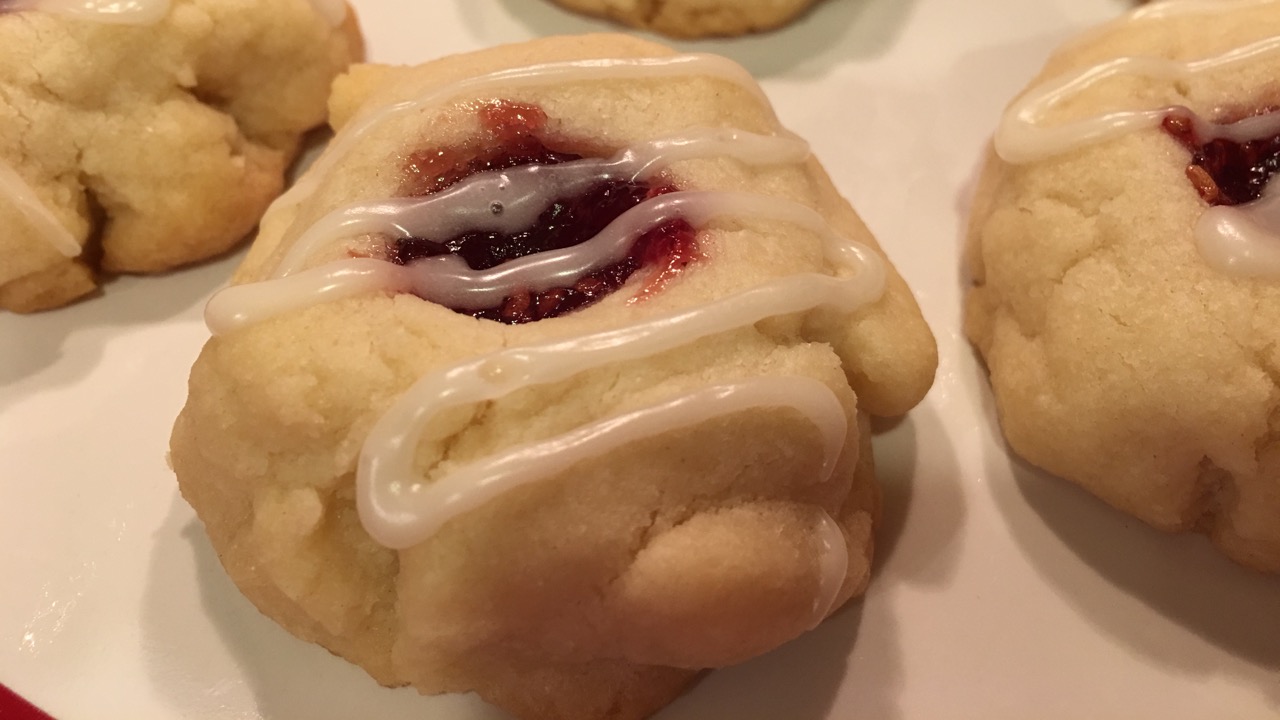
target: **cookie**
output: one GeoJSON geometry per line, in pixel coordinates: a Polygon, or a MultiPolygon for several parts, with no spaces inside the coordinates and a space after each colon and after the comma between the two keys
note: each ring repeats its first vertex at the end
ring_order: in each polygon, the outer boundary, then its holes
{"type": "Polygon", "coordinates": [[[9,230],[0,236],[0,308],[25,312],[61,306],[95,290],[99,273],[153,273],[218,255],[242,241],[283,186],[283,177],[304,132],[324,122],[327,93],[333,78],[361,52],[354,17],[332,0],[242,3],[231,0],[155,0],[130,3],[27,1],[0,3],[0,226],[9,230]]]}
{"type": "Polygon", "coordinates": [[[359,664],[381,683],[433,693],[473,691],[524,719],[643,718],[672,699],[702,671],[754,657],[812,628],[868,584],[879,504],[866,417],[904,413],[926,394],[937,362],[934,342],[909,291],[803,142],[783,129],[759,87],[742,68],[720,57],[682,54],[638,39],[608,35],[547,39],[446,58],[415,68],[357,67],[336,83],[331,115],[337,137],[297,185],[274,204],[233,285],[210,301],[206,315],[214,334],[192,371],[189,397],[171,436],[172,463],[183,495],[194,506],[230,576],[258,607],[293,633],[359,664]]]}
{"type": "Polygon", "coordinates": [[[1280,97],[1273,79],[1280,70],[1280,3],[1273,0],[1155,2],[1066,45],[1006,112],[979,186],[970,233],[969,265],[973,280],[966,308],[967,333],[987,363],[1004,434],[1013,450],[1036,465],[1078,483],[1110,504],[1165,531],[1204,531],[1226,555],[1257,570],[1280,572],[1280,224],[1274,215],[1276,184],[1270,181],[1280,155],[1280,97]]]}
{"type": "Polygon", "coordinates": [[[722,36],[735,36],[776,29],[793,21],[818,1],[811,0],[552,0],[558,5],[580,13],[605,18],[634,27],[660,33],[676,38],[692,38],[722,36]]]}

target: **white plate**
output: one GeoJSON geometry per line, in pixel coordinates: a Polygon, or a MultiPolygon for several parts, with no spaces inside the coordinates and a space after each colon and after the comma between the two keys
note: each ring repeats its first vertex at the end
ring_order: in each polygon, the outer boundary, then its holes
{"type": "MultiPolygon", "coordinates": [[[[714,672],[659,720],[876,718],[1259,718],[1280,715],[1280,580],[1253,575],[1220,558],[1201,537],[1164,537],[1072,488],[1010,460],[998,438],[982,374],[960,333],[958,256],[964,209],[981,150],[1005,101],[1029,79],[1051,48],[1073,31],[1119,13],[1122,0],[829,0],[800,25],[768,36],[685,46],[732,55],[760,76],[786,124],[809,140],[910,281],[939,340],[943,363],[928,401],[876,442],[887,502],[878,573],[869,596],[797,642],[740,667],[714,672]]],[[[204,339],[201,304],[230,273],[234,258],[158,279],[124,279],[109,284],[104,297],[38,316],[0,318],[0,679],[63,720],[104,718],[468,720],[505,717],[471,697],[422,698],[410,691],[381,689],[357,669],[284,633],[259,615],[226,579],[190,509],[180,500],[164,457],[170,423],[184,400],[186,372],[204,339]]],[[[358,0],[373,60],[405,63],[539,35],[606,28],[533,0],[358,0]]]]}

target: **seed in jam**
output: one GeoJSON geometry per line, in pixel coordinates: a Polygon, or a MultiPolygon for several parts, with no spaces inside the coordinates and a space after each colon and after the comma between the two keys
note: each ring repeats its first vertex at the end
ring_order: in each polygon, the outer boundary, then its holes
{"type": "Polygon", "coordinates": [[[1262,194],[1269,180],[1280,168],[1280,134],[1238,142],[1224,138],[1204,139],[1198,130],[1195,118],[1186,111],[1175,111],[1163,120],[1163,128],[1193,154],[1186,172],[1187,176],[1202,198],[1211,205],[1237,205],[1257,200],[1262,194]]]}
{"type": "MultiPolygon", "coordinates": [[[[402,266],[423,258],[449,254],[460,256],[472,270],[486,270],[531,254],[577,246],[597,235],[622,214],[649,199],[677,189],[669,185],[656,185],[641,181],[602,180],[587,192],[554,200],[532,226],[512,234],[477,230],[446,238],[408,238],[396,240],[389,249],[389,260],[402,266]]],[[[581,159],[581,155],[551,148],[545,130],[547,117],[540,108],[508,102],[483,104],[478,111],[484,135],[466,146],[413,154],[406,165],[402,191],[412,196],[428,195],[445,189],[470,176],[481,172],[533,165],[551,165],[581,159]]],[[[681,219],[659,225],[637,239],[624,259],[579,278],[572,286],[553,288],[543,292],[521,291],[506,297],[499,306],[466,314],[509,324],[519,324],[560,316],[598,301],[622,287],[640,268],[649,267],[655,270],[637,298],[649,297],[699,256],[694,228],[681,219]]],[[[505,211],[501,201],[489,205],[495,216],[505,211]]]]}

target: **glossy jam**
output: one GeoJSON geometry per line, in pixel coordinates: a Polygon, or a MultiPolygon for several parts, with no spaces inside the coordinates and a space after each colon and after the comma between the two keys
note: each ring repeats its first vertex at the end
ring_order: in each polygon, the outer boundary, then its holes
{"type": "Polygon", "coordinates": [[[1202,138],[1191,115],[1181,112],[1172,114],[1163,121],[1163,128],[1193,154],[1186,175],[1204,200],[1212,205],[1240,205],[1257,200],[1262,194],[1267,184],[1280,167],[1280,134],[1239,142],[1224,138],[1202,138]]]}
{"type": "MultiPolygon", "coordinates": [[[[648,199],[677,189],[669,185],[605,180],[579,196],[559,198],[547,208],[533,225],[517,233],[471,232],[452,237],[408,238],[395,241],[388,250],[389,260],[403,266],[420,259],[445,254],[459,255],[472,270],[486,270],[527,255],[579,245],[595,236],[620,215],[648,199]]],[[[439,192],[474,174],[530,165],[550,165],[581,159],[581,155],[551,147],[557,143],[546,136],[547,115],[538,107],[508,102],[494,102],[476,108],[484,134],[465,147],[436,149],[411,155],[406,165],[402,192],[413,197],[439,192]]],[[[556,317],[598,301],[620,288],[642,267],[655,270],[638,297],[651,294],[698,257],[695,229],[682,220],[660,225],[637,240],[625,259],[579,278],[572,286],[555,288],[542,292],[515,292],[498,306],[468,313],[476,317],[514,324],[556,317]]],[[[491,212],[502,213],[501,203],[493,203],[491,212]]]]}

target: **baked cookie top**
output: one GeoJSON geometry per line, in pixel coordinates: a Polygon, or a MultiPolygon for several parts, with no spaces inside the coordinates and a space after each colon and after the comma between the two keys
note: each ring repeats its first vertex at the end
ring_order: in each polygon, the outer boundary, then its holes
{"type": "Polygon", "coordinates": [[[16,310],[35,310],[64,304],[96,287],[95,272],[154,272],[213,256],[242,240],[283,184],[283,171],[294,155],[302,132],[323,122],[328,89],[333,77],[361,52],[357,28],[344,3],[299,0],[245,5],[224,0],[161,0],[125,3],[25,0],[0,4],[0,224],[9,229],[0,240],[6,262],[0,270],[0,306],[16,310]]]}
{"type": "Polygon", "coordinates": [[[1273,208],[1280,127],[1274,78],[1280,67],[1280,4],[1272,0],[1184,0],[1151,4],[1065,45],[1004,115],[975,201],[969,260],[974,283],[967,309],[967,330],[988,362],[1006,435],[1016,451],[1041,466],[1081,483],[1113,504],[1167,530],[1203,528],[1234,558],[1261,569],[1280,569],[1280,496],[1274,446],[1280,331],[1280,223],[1273,208]]]}
{"type": "Polygon", "coordinates": [[[274,205],[233,285],[214,298],[205,314],[215,334],[192,373],[190,398],[173,431],[173,459],[180,483],[242,590],[287,628],[360,663],[382,682],[439,692],[471,689],[525,717],[643,716],[671,698],[700,669],[742,661],[810,628],[868,583],[878,502],[865,415],[903,413],[927,392],[937,360],[933,341],[908,290],[803,142],[782,128],[762,91],[742,68],[720,57],[691,55],[619,35],[542,40],[442,59],[416,68],[358,67],[336,83],[331,115],[338,135],[305,177],[274,205]],[[324,567],[332,594],[304,598],[291,583],[324,567]]]}
{"type": "Polygon", "coordinates": [[[725,242],[719,249],[723,259],[702,263],[679,284],[666,282],[701,253],[675,239],[657,257],[671,267],[635,289],[596,296],[604,312],[556,314],[556,323],[521,322],[537,318],[535,312],[498,331],[509,346],[614,326],[616,308],[642,319],[749,288],[767,278],[785,280],[786,273],[804,267],[844,267],[861,276],[845,309],[859,307],[845,328],[851,379],[869,413],[899,415],[918,402],[933,380],[933,344],[920,319],[910,292],[800,140],[781,129],[766,99],[745,70],[728,60],[710,55],[679,55],[659,45],[608,35],[618,48],[607,61],[596,58],[603,41],[587,36],[530,42],[515,57],[479,53],[443,59],[409,71],[364,66],[336,83],[332,115],[339,134],[312,170],[273,207],[250,254],[235,276],[236,287],[214,299],[206,313],[215,335],[333,298],[363,296],[373,289],[419,295],[439,306],[496,319],[511,311],[512,288],[534,289],[533,301],[627,257],[630,241],[654,231],[671,232],[678,221],[696,225],[753,220],[802,226],[808,242],[780,235],[766,262],[725,242]],[[603,226],[601,236],[573,248],[527,247],[482,259],[454,257],[443,248],[473,232],[505,234],[536,218],[564,188],[591,185],[601,176],[631,182],[633,196],[612,211],[626,220],[615,225],[604,220],[607,209],[583,222],[603,226]],[[699,117],[687,96],[661,84],[704,84],[719,95],[699,117]],[[630,110],[632,86],[654,87],[646,114],[630,110]],[[495,178],[460,177],[506,164],[525,165],[495,178]],[[908,343],[904,358],[893,358],[870,347],[908,343]],[[505,155],[480,148],[505,142],[521,145],[505,155]],[[726,126],[720,105],[733,106],[737,126],[726,126]],[[527,66],[512,65],[545,52],[550,59],[527,66]],[[392,236],[391,246],[365,243],[374,235],[392,236]],[[447,236],[432,250],[419,236],[447,236]],[[799,192],[784,186],[807,173],[799,192]],[[627,81],[626,91],[609,88],[612,80],[627,81]],[[522,200],[514,205],[503,198],[514,191],[522,200]],[[503,261],[502,273],[483,272],[503,261]],[[703,188],[731,188],[723,192],[696,192],[703,188]],[[497,100],[459,101],[473,95],[497,100]]]}

